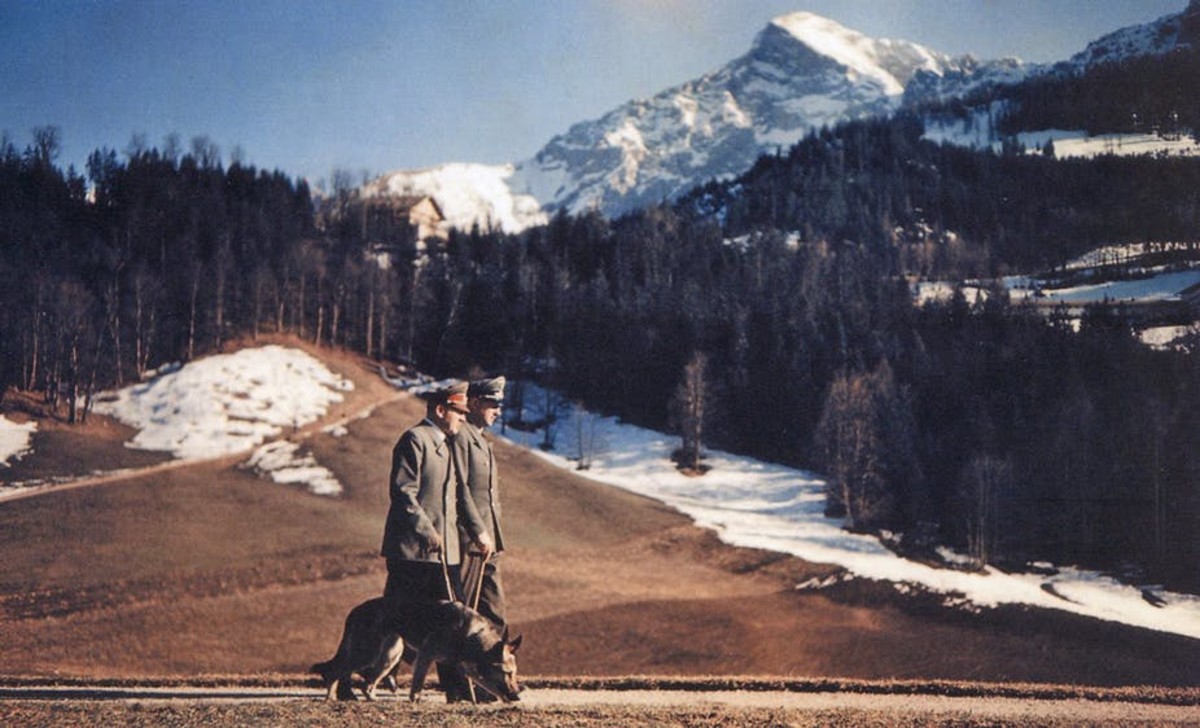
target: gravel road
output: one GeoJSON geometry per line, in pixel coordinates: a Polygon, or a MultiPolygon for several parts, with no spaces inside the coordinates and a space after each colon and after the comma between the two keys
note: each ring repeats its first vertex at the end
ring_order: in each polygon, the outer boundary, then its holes
{"type": "Polygon", "coordinates": [[[270,724],[318,724],[335,716],[341,722],[369,724],[384,715],[411,725],[470,723],[476,725],[555,725],[566,719],[581,725],[602,724],[607,720],[646,719],[645,723],[679,725],[752,725],[764,717],[801,725],[865,721],[901,725],[953,724],[958,725],[1200,725],[1200,706],[1127,701],[1020,697],[981,697],[760,690],[594,690],[543,688],[526,690],[519,706],[445,706],[437,693],[429,693],[419,705],[412,706],[403,698],[386,694],[377,703],[326,704],[320,691],[309,687],[117,687],[101,685],[33,686],[0,687],[0,718],[5,725],[67,725],[83,720],[100,724],[141,719],[150,724],[159,719],[176,724],[238,724],[250,718],[270,724]]]}

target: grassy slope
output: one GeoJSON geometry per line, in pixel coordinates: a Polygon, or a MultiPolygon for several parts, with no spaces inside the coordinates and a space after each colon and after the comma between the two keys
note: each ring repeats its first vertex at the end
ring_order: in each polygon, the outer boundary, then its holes
{"type": "MultiPolygon", "coordinates": [[[[527,636],[521,671],[532,675],[721,674],[1041,681],[1058,683],[1195,685],[1200,683],[1200,642],[1043,611],[1003,609],[970,616],[896,594],[890,587],[854,581],[821,593],[795,592],[790,585],[832,567],[726,546],[658,503],[550,468],[530,452],[499,447],[509,549],[503,566],[514,625],[527,636]]],[[[381,589],[384,565],[376,555],[386,506],[385,483],[391,445],[400,432],[421,417],[421,403],[406,397],[350,423],[347,438],[315,433],[308,441],[321,463],[333,469],[347,489],[344,498],[330,499],[262,481],[231,463],[212,463],[0,504],[0,633],[7,673],[121,676],[297,672],[332,653],[347,609],[381,589]]],[[[353,397],[331,415],[344,417],[373,399],[393,396],[366,365],[351,357],[320,351],[332,367],[359,383],[353,397]]],[[[49,428],[30,469],[90,472],[89,456],[55,458],[56,429],[49,428]]]]}

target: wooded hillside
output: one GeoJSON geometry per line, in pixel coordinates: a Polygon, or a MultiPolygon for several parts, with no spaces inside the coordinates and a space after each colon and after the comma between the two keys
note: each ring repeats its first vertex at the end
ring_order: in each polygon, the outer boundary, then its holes
{"type": "Polygon", "coordinates": [[[764,158],[742,178],[612,222],[597,215],[560,216],[515,237],[485,230],[462,231],[419,255],[407,230],[375,231],[355,222],[356,198],[347,188],[316,206],[305,183],[236,162],[227,166],[202,138],[185,154],[155,149],[94,153],[85,177],[56,167],[57,130],[40,128],[23,152],[6,139],[0,151],[0,387],[37,391],[61,417],[75,420],[96,391],[135,380],[155,367],[215,350],[231,337],[283,331],[446,376],[492,371],[541,380],[586,406],[655,427],[686,429],[691,441],[819,470],[831,476],[829,511],[847,513],[857,528],[902,530],[904,547],[920,551],[942,540],[968,549],[981,561],[1010,565],[1041,558],[1115,569],[1193,589],[1200,574],[1200,368],[1193,352],[1147,350],[1112,311],[1097,307],[1085,316],[1078,333],[1060,319],[1008,304],[1002,291],[973,306],[962,299],[917,309],[908,286],[913,276],[962,276],[1055,265],[1096,245],[1135,241],[1200,241],[1200,161],[1189,159],[1056,160],[1051,157],[970,151],[924,143],[915,117],[823,129],[778,157],[764,158]]]}

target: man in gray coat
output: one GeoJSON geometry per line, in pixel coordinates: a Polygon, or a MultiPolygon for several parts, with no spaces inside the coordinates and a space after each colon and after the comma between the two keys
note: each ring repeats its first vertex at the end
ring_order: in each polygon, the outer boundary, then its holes
{"type": "Polygon", "coordinates": [[[458,537],[459,508],[461,495],[453,465],[450,438],[461,428],[467,412],[467,383],[461,383],[430,394],[427,398],[426,418],[402,434],[393,449],[389,483],[390,505],[385,526],[381,554],[387,561],[388,575],[383,597],[398,604],[454,598],[453,583],[461,553],[458,537]]]}
{"type": "Polygon", "coordinates": [[[478,611],[493,621],[502,631],[506,625],[504,595],[495,558],[504,550],[501,522],[501,511],[496,464],[491,441],[485,430],[494,424],[500,413],[504,397],[505,377],[473,381],[468,390],[468,408],[467,421],[452,440],[465,488],[463,524],[465,543],[488,559],[484,568],[478,611]]]}
{"type": "MultiPolygon", "coordinates": [[[[390,505],[380,554],[387,559],[387,577],[383,596],[390,608],[408,620],[417,619],[437,600],[454,600],[460,591],[458,580],[461,557],[459,534],[464,493],[455,469],[450,440],[460,429],[467,413],[468,384],[464,382],[432,393],[427,398],[426,418],[401,435],[393,450],[389,482],[390,505]]],[[[470,699],[472,689],[464,674],[457,666],[438,663],[439,680],[450,703],[470,699]]]]}

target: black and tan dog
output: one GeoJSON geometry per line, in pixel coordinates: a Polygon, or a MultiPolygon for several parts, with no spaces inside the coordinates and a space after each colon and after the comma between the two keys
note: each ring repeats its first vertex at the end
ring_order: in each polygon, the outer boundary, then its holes
{"type": "Polygon", "coordinates": [[[364,677],[363,695],[373,701],[378,685],[392,675],[401,660],[411,661],[414,666],[410,697],[413,701],[418,699],[432,662],[457,665],[479,686],[507,703],[519,700],[515,653],[521,644],[521,636],[510,641],[494,624],[474,610],[458,602],[440,601],[404,610],[388,609],[381,597],[360,603],[347,615],[341,641],[334,656],[330,660],[312,665],[311,672],[321,675],[327,690],[327,699],[352,699],[351,680],[355,672],[364,677]]]}

